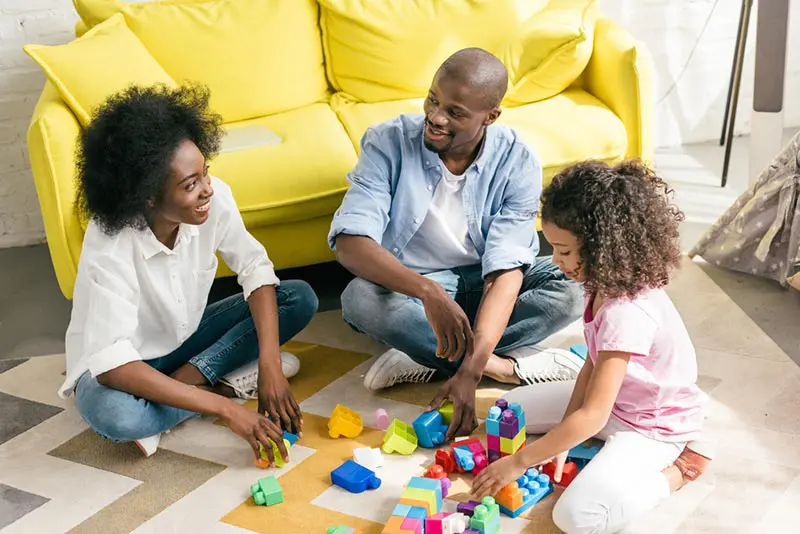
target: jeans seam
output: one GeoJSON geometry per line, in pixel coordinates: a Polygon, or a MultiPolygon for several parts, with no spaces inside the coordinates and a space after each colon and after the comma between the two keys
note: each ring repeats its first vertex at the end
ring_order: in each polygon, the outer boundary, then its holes
{"type": "MultiPolygon", "coordinates": [[[[205,377],[211,385],[215,385],[219,381],[219,377],[215,371],[208,364],[205,359],[201,359],[198,355],[189,360],[189,363],[195,366],[205,377]]],[[[255,328],[253,327],[227,344],[220,350],[214,353],[210,359],[215,359],[223,357],[240,344],[242,339],[255,333],[255,328]]]]}

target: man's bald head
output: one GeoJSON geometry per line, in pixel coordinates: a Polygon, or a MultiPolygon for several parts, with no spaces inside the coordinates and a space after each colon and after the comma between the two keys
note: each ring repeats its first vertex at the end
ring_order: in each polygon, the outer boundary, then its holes
{"type": "Polygon", "coordinates": [[[437,72],[436,77],[445,76],[450,79],[457,81],[484,95],[487,109],[499,106],[506,92],[508,83],[508,73],[502,62],[494,55],[480,48],[466,48],[456,52],[446,59],[437,72]]]}

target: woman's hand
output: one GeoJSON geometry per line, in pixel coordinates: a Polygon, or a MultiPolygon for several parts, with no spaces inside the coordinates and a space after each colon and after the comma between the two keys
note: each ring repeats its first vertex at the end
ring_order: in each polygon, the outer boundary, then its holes
{"type": "Polygon", "coordinates": [[[258,387],[258,411],[274,421],[282,422],[284,428],[302,437],[302,428],[303,422],[301,410],[293,395],[287,379],[282,374],[278,376],[271,376],[260,373],[258,387]]]}
{"type": "Polygon", "coordinates": [[[500,492],[500,490],[510,483],[515,481],[525,473],[528,467],[524,465],[519,454],[516,454],[504,457],[492,463],[475,478],[472,488],[472,494],[477,500],[481,500],[485,496],[493,496],[500,492]]]}
{"type": "Polygon", "coordinates": [[[270,466],[274,468],[273,442],[277,445],[279,452],[285,461],[289,460],[288,452],[283,441],[283,432],[278,425],[261,414],[250,410],[231,401],[231,405],[222,418],[228,428],[248,442],[254,453],[255,459],[258,463],[261,459],[260,452],[260,445],[263,445],[270,466]]]}

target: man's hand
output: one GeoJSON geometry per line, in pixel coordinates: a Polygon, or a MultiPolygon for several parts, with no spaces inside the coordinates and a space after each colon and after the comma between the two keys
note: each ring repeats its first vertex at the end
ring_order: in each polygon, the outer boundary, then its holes
{"type": "Polygon", "coordinates": [[[295,400],[288,382],[283,375],[273,376],[260,372],[258,382],[258,395],[259,399],[258,408],[259,413],[265,414],[274,421],[278,421],[283,423],[284,428],[297,431],[298,436],[302,437],[302,427],[303,423],[302,414],[298,404],[295,400]]]}
{"type": "Polygon", "coordinates": [[[276,444],[281,455],[285,460],[289,460],[288,452],[283,441],[283,434],[281,429],[277,424],[258,413],[252,411],[231,401],[229,406],[222,417],[229,429],[247,441],[254,453],[256,461],[260,461],[260,445],[263,445],[270,466],[274,466],[274,459],[272,441],[276,444]]]}
{"type": "Polygon", "coordinates": [[[464,355],[472,352],[474,344],[474,336],[468,318],[460,306],[442,290],[435,291],[422,300],[426,316],[436,336],[437,342],[437,357],[446,358],[451,361],[455,361],[464,355]]]}
{"type": "Polygon", "coordinates": [[[465,374],[457,373],[440,387],[439,392],[426,409],[427,412],[437,409],[445,399],[452,401],[454,406],[452,419],[446,435],[446,440],[450,442],[454,437],[469,435],[477,426],[477,420],[475,414],[475,394],[478,381],[465,374]]]}

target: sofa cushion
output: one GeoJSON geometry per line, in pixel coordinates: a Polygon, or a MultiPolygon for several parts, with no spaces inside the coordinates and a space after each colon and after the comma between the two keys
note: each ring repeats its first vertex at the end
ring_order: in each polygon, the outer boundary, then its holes
{"type": "Polygon", "coordinates": [[[507,105],[527,104],[555,96],[571,85],[585,69],[592,55],[594,30],[598,10],[596,0],[552,0],[547,7],[531,16],[508,42],[501,58],[508,68],[510,83],[504,102],[507,105]]]}
{"type": "MultiPolygon", "coordinates": [[[[538,154],[543,166],[545,183],[559,170],[569,165],[585,159],[600,159],[610,162],[624,159],[627,147],[627,135],[622,121],[600,101],[585,91],[578,89],[571,89],[549,99],[513,108],[504,109],[498,121],[516,129],[538,154]]],[[[368,126],[388,119],[402,113],[422,113],[423,99],[414,99],[381,103],[359,103],[340,93],[333,96],[331,105],[344,125],[357,151],[361,137],[368,126]]]]}
{"type": "Polygon", "coordinates": [[[477,46],[499,55],[504,48],[509,34],[545,4],[544,0],[415,0],[319,0],[321,8],[321,23],[328,78],[334,87],[366,102],[377,102],[420,97],[426,94],[436,70],[449,55],[464,47],[477,46]]]}
{"type": "Polygon", "coordinates": [[[338,207],[347,188],[346,175],[356,162],[356,153],[344,129],[327,103],[320,103],[295,110],[256,119],[225,125],[229,130],[261,124],[281,138],[281,143],[274,145],[269,144],[222,153],[209,162],[212,174],[221,178],[230,185],[246,225],[250,228],[281,223],[301,221],[332,214],[338,207]]]}
{"type": "Polygon", "coordinates": [[[176,81],[192,80],[205,84],[211,89],[211,106],[229,122],[258,117],[301,107],[327,99],[328,93],[318,21],[318,8],[315,0],[233,0],[181,1],[127,4],[112,0],[75,0],[90,21],[90,13],[100,16],[113,9],[124,14],[128,25],[154,57],[176,81]]]}
{"type": "MultiPolygon", "coordinates": [[[[121,12],[122,8],[125,4],[153,2],[154,0],[73,0],[73,4],[79,16],[88,29],[102,22],[117,13],[121,12]]],[[[200,3],[208,2],[210,0],[157,0],[163,4],[200,3]]]]}
{"type": "Polygon", "coordinates": [[[151,55],[126,25],[122,14],[117,14],[73,41],[62,45],[27,45],[22,48],[41,67],[80,122],[85,126],[90,122],[92,112],[111,95],[126,88],[129,84],[148,85],[159,83],[175,86],[175,82],[151,55]]]}

